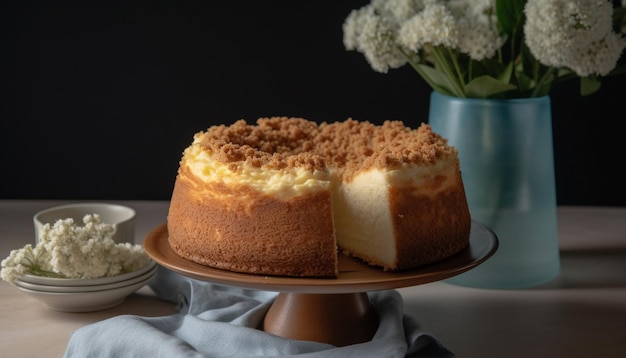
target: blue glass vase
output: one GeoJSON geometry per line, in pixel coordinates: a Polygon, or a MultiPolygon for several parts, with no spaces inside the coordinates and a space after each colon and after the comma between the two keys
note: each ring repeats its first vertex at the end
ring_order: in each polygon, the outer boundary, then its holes
{"type": "Polygon", "coordinates": [[[498,237],[499,245],[497,252],[488,261],[469,271],[445,281],[450,283],[472,287],[501,289],[530,287],[545,283],[557,277],[560,271],[558,240],[551,112],[551,102],[549,97],[494,100],[490,99],[467,99],[448,96],[433,91],[430,99],[429,122],[434,131],[442,135],[458,150],[462,176],[472,219],[491,228],[498,237]]]}

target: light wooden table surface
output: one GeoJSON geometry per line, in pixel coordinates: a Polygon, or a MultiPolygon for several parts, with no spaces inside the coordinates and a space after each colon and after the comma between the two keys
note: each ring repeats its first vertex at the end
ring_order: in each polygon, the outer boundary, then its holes
{"type": "MultiPolygon", "coordinates": [[[[626,207],[559,207],[558,212],[562,272],[559,278],[539,287],[514,290],[490,290],[461,287],[439,282],[399,289],[404,299],[406,313],[413,316],[429,331],[460,357],[602,357],[626,357],[626,207]]],[[[155,297],[148,287],[142,288],[117,307],[93,313],[66,313],[52,311],[4,281],[0,281],[0,357],[62,357],[71,333],[78,328],[104,319],[123,314],[146,316],[162,316],[177,313],[174,306],[155,297]]],[[[0,259],[6,258],[11,250],[23,247],[26,243],[34,243],[33,214],[42,209],[72,202],[56,201],[0,200],[0,259]]],[[[137,211],[136,242],[140,243],[149,231],[165,221],[168,205],[167,201],[109,201],[134,207],[137,211]]]]}

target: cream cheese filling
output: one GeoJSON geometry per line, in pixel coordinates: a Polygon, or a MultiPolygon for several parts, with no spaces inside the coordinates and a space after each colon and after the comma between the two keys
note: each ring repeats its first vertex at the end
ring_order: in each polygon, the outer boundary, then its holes
{"type": "MultiPolygon", "coordinates": [[[[443,160],[443,159],[434,164],[426,165],[405,164],[399,169],[384,170],[379,173],[384,176],[384,180],[388,187],[403,187],[407,186],[418,187],[427,187],[431,195],[435,195],[442,190],[452,185],[456,185],[456,180],[455,171],[456,165],[454,160],[443,160]],[[436,182],[434,181],[442,181],[434,186],[426,186],[425,184],[436,182]]],[[[370,175],[368,171],[361,175],[370,175]]]]}
{"type": "Polygon", "coordinates": [[[313,193],[330,188],[330,172],[319,170],[311,172],[303,168],[271,169],[260,167],[260,168],[242,165],[235,171],[231,170],[228,164],[214,160],[207,151],[196,146],[192,146],[185,150],[184,163],[196,177],[206,182],[221,182],[227,185],[242,185],[250,187],[260,192],[285,200],[294,197],[313,193]]]}

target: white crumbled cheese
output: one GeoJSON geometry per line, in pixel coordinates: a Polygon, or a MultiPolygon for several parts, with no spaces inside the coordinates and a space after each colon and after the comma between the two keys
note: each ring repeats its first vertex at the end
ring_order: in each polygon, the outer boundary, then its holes
{"type": "Polygon", "coordinates": [[[21,249],[11,251],[9,256],[1,262],[0,276],[3,280],[11,282],[24,273],[41,276],[68,278],[82,278],[86,279],[112,276],[137,270],[147,265],[150,259],[143,249],[141,245],[126,243],[115,243],[112,237],[116,229],[112,224],[102,223],[98,214],[85,215],[83,219],[84,226],[76,225],[73,219],[69,218],[55,221],[54,225],[45,224],[41,231],[38,244],[34,247],[30,244],[21,249]]]}

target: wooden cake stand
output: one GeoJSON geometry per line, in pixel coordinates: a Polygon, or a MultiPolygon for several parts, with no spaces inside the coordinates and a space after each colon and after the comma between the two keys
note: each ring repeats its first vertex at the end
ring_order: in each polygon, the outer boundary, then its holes
{"type": "Polygon", "coordinates": [[[314,341],[332,344],[336,346],[344,346],[371,340],[378,327],[378,316],[366,292],[407,287],[443,280],[462,273],[476,267],[494,254],[498,246],[496,235],[488,228],[476,222],[472,222],[469,246],[458,254],[437,263],[409,270],[396,272],[385,272],[378,268],[370,266],[350,257],[339,255],[339,276],[335,278],[302,278],[271,276],[240,273],[211,268],[185,259],[177,255],[169,245],[167,228],[166,224],[161,224],[149,233],[142,244],[147,254],[164,267],[185,276],[218,284],[267,291],[280,292],[271,306],[260,329],[285,338],[314,341]]]}

